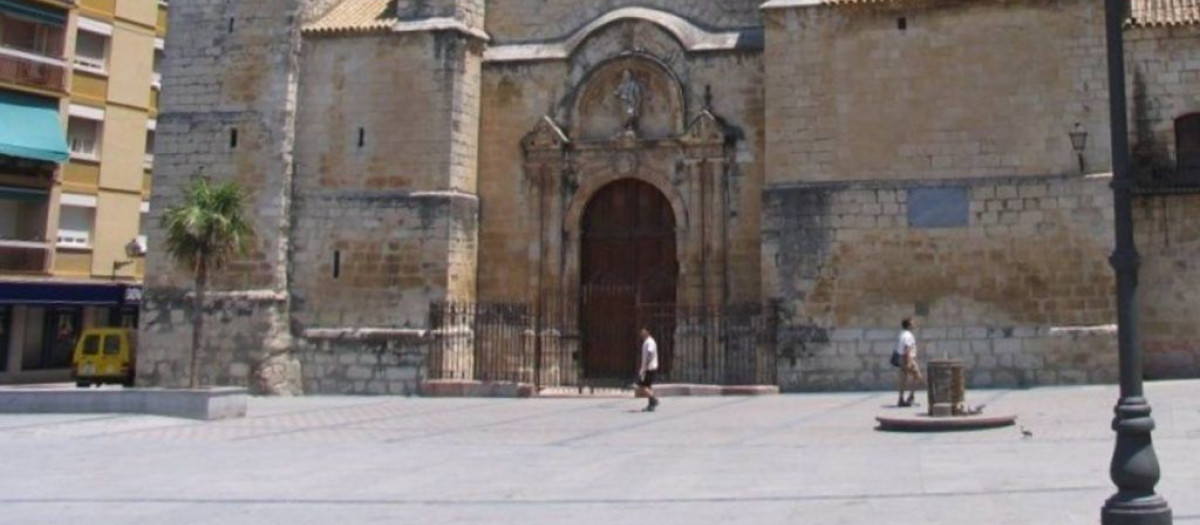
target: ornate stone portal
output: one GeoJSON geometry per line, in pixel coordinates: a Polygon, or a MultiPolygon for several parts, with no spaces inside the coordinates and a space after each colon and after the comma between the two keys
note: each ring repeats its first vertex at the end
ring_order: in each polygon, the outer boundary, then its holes
{"type": "MultiPolygon", "coordinates": [[[[611,284],[629,287],[639,306],[653,299],[657,307],[715,308],[728,303],[730,172],[733,168],[734,134],[711,112],[707,103],[688,120],[685,88],[668,67],[651,56],[631,52],[608,60],[589,72],[569,100],[570,113],[564,124],[544,116],[523,140],[526,176],[538,234],[529,251],[536,254],[537,266],[528,285],[530,304],[545,305],[546,316],[570,317],[580,305],[587,285],[584,270],[585,216],[595,196],[620,181],[634,181],[652,187],[668,203],[674,231],[673,261],[661,263],[665,266],[635,274],[643,276],[611,284]],[[661,296],[664,289],[672,290],[666,298],[661,296]],[[654,286],[658,292],[645,291],[654,286]]],[[[635,329],[631,320],[628,330],[631,338],[635,329]]]]}

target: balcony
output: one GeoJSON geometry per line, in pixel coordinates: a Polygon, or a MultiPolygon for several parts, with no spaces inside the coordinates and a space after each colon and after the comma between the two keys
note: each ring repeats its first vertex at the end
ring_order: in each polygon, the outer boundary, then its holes
{"type": "Polygon", "coordinates": [[[0,273],[10,272],[21,273],[45,273],[46,265],[48,250],[47,244],[43,242],[0,239],[0,273]]]}
{"type": "Polygon", "coordinates": [[[12,186],[1,186],[0,191],[0,272],[34,272],[41,273],[46,271],[49,245],[46,241],[44,233],[47,220],[48,189],[12,186]]]}
{"type": "Polygon", "coordinates": [[[21,86],[63,93],[66,88],[66,81],[68,69],[65,61],[5,47],[0,47],[0,81],[21,86]]]}

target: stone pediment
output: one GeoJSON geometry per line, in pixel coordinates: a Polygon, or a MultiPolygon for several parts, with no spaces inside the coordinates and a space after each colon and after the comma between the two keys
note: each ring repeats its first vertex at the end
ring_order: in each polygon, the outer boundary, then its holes
{"type": "Polygon", "coordinates": [[[679,140],[686,144],[723,144],[729,136],[727,128],[721,119],[706,109],[691,121],[686,131],[679,140]]]}
{"type": "Polygon", "coordinates": [[[527,152],[535,151],[558,150],[566,146],[570,141],[565,132],[548,116],[543,116],[534,127],[522,140],[522,147],[527,152]]]}

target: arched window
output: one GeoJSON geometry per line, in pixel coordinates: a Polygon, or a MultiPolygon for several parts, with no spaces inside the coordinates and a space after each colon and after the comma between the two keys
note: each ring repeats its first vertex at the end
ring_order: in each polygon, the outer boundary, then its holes
{"type": "Polygon", "coordinates": [[[1175,121],[1177,176],[1181,179],[1200,183],[1200,113],[1194,113],[1179,117],[1175,121]]]}

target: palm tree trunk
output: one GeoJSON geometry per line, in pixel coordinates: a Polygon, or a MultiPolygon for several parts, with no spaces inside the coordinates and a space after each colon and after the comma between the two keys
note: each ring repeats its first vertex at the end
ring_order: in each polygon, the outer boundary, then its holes
{"type": "Polygon", "coordinates": [[[194,389],[199,387],[199,353],[201,345],[203,332],[205,298],[207,282],[207,262],[204,257],[200,257],[196,264],[195,273],[195,294],[193,308],[193,328],[190,373],[190,387],[194,389]]]}

